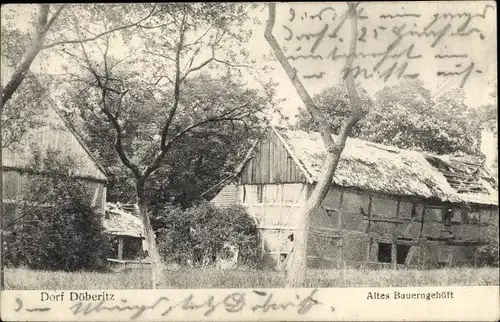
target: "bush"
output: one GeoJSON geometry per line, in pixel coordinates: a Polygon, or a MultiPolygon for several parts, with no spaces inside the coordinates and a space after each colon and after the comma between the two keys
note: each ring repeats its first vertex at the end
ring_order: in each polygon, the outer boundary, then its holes
{"type": "Polygon", "coordinates": [[[230,246],[235,246],[238,251],[238,264],[253,267],[259,266],[261,254],[261,242],[257,226],[242,206],[235,206],[224,208],[218,208],[207,202],[198,205],[184,210],[171,206],[165,208],[163,212],[155,217],[156,225],[161,228],[157,229],[158,241],[160,252],[166,261],[182,264],[203,265],[213,264],[217,258],[230,258],[235,254],[230,246]]]}
{"type": "Polygon", "coordinates": [[[13,265],[22,265],[34,269],[76,271],[81,269],[95,270],[104,268],[106,258],[110,251],[110,244],[101,222],[102,216],[91,205],[91,196],[83,183],[73,178],[71,169],[75,169],[75,163],[70,159],[60,159],[57,152],[50,152],[46,159],[35,158],[25,193],[23,198],[16,206],[17,213],[15,223],[11,228],[12,232],[7,240],[6,255],[7,263],[13,265]],[[34,169],[39,170],[43,169],[44,175],[36,175],[34,169]]]}
{"type": "Polygon", "coordinates": [[[485,234],[484,238],[485,244],[479,247],[478,252],[480,262],[484,264],[499,267],[499,223],[498,218],[490,220],[489,225],[485,229],[485,234]]]}

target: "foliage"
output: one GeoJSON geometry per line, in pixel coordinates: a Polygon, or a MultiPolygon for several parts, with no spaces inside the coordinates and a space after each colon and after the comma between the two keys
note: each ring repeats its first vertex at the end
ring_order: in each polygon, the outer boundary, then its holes
{"type": "Polygon", "coordinates": [[[485,244],[478,248],[479,258],[482,263],[498,267],[499,265],[499,222],[498,218],[492,218],[489,223],[484,229],[485,233],[484,238],[485,244]]]}
{"type": "Polygon", "coordinates": [[[79,4],[70,5],[66,4],[53,5],[47,4],[40,4],[36,6],[21,6],[11,5],[6,9],[2,11],[2,55],[5,48],[9,54],[5,55],[16,67],[13,73],[2,87],[2,98],[0,108],[0,114],[3,113],[4,104],[8,102],[23,82],[34,60],[45,50],[69,44],[81,44],[91,42],[119,31],[126,33],[127,29],[137,27],[140,23],[144,22],[153,15],[157,5],[143,4],[133,4],[126,6],[119,5],[79,4]],[[28,28],[28,33],[17,28],[17,19],[27,20],[30,24],[28,28]]]}
{"type": "Polygon", "coordinates": [[[261,245],[259,234],[255,223],[243,208],[239,206],[234,206],[226,208],[218,208],[207,202],[198,205],[184,210],[172,206],[164,208],[164,214],[159,215],[155,218],[155,226],[159,227],[157,231],[160,250],[166,261],[184,264],[190,263],[195,265],[212,264],[217,257],[222,258],[232,257],[234,254],[228,245],[236,246],[238,250],[238,263],[247,266],[254,266],[258,264],[260,259],[261,245]]]}
{"type": "MultiPolygon", "coordinates": [[[[376,99],[368,115],[351,131],[351,136],[382,144],[392,145],[400,148],[427,151],[441,154],[464,153],[475,154],[479,152],[481,118],[477,117],[477,111],[464,103],[464,93],[460,90],[456,89],[443,93],[439,96],[434,98],[429,91],[418,81],[407,81],[394,86],[384,88],[374,95],[376,99]]],[[[333,133],[338,133],[341,124],[347,117],[350,108],[345,89],[333,87],[322,91],[314,99],[319,109],[324,113],[331,124],[333,133]]],[[[307,131],[311,131],[316,129],[309,115],[302,110],[298,116],[297,128],[307,131]]]]}
{"type": "MultiPolygon", "coordinates": [[[[497,90],[497,83],[496,78],[492,83],[493,90],[489,93],[490,103],[480,106],[479,111],[479,116],[483,118],[484,122],[483,126],[486,131],[490,131],[492,134],[498,138],[498,113],[497,90]]],[[[496,145],[494,157],[492,161],[489,165],[491,168],[493,176],[498,177],[498,145],[496,145]]]]}
{"type": "MultiPolygon", "coordinates": [[[[32,74],[28,73],[25,78],[24,82],[20,85],[9,101],[4,104],[0,117],[2,136],[1,148],[7,148],[14,149],[18,143],[22,140],[29,128],[36,128],[44,124],[41,109],[31,108],[43,100],[45,92],[32,74]]],[[[4,76],[9,76],[9,73],[15,64],[20,51],[22,51],[23,45],[16,32],[7,32],[2,25],[2,35],[1,40],[2,54],[2,86],[5,86],[4,76]]]]}
{"type": "Polygon", "coordinates": [[[33,108],[43,100],[44,94],[43,90],[34,79],[32,75],[29,75],[7,103],[4,106],[3,113],[1,114],[2,148],[15,149],[25,136],[29,129],[34,129],[44,125],[45,123],[42,118],[43,114],[42,110],[33,108]]]}
{"type": "Polygon", "coordinates": [[[7,245],[6,260],[13,265],[24,265],[30,268],[37,269],[74,271],[84,269],[102,269],[105,263],[105,259],[109,252],[109,241],[104,232],[101,220],[102,216],[91,205],[91,194],[83,182],[74,179],[73,172],[78,165],[72,157],[61,157],[59,152],[49,150],[46,156],[36,153],[28,170],[30,174],[29,181],[23,197],[16,206],[18,212],[15,220],[9,228],[13,231],[8,240],[7,245]]]}
{"type": "MultiPolygon", "coordinates": [[[[171,152],[166,155],[159,169],[152,174],[146,185],[146,195],[151,206],[157,208],[169,203],[187,208],[198,200],[201,194],[218,182],[230,175],[243,158],[251,142],[250,138],[255,138],[262,134],[265,124],[256,117],[248,115],[244,124],[240,122],[229,122],[207,123],[187,133],[171,147],[171,152]]],[[[184,87],[184,94],[181,98],[182,107],[178,111],[178,116],[172,126],[174,133],[196,121],[208,118],[217,113],[221,113],[234,107],[248,104],[246,110],[258,112],[266,106],[266,97],[254,90],[245,89],[240,82],[227,77],[211,77],[204,73],[191,79],[184,87]]],[[[105,168],[109,179],[107,189],[109,201],[135,202],[134,181],[126,167],[122,165],[113,145],[115,136],[114,131],[100,115],[93,112],[89,98],[70,92],[71,104],[78,105],[79,109],[67,114],[71,122],[84,139],[87,145],[105,168]]],[[[149,161],[151,151],[159,141],[151,142],[152,138],[158,138],[158,134],[154,132],[160,126],[163,107],[153,98],[150,106],[132,109],[130,116],[122,112],[122,117],[130,128],[123,136],[131,144],[126,146],[127,152],[143,162],[149,161]]],[[[208,193],[207,199],[214,197],[208,193]]]]}

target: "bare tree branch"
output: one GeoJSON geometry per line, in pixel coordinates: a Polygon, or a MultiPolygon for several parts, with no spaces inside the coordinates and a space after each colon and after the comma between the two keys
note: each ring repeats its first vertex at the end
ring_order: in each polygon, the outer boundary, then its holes
{"type": "Polygon", "coordinates": [[[123,164],[132,171],[135,177],[139,178],[141,174],[139,168],[133,163],[130,160],[126,154],[123,147],[123,130],[118,121],[115,115],[113,115],[107,106],[106,101],[106,90],[102,88],[102,105],[101,110],[106,116],[109,122],[113,127],[115,131],[115,135],[114,146],[123,164]]]}
{"type": "Polygon", "coordinates": [[[175,59],[166,55],[160,53],[154,52],[148,50],[144,50],[144,52],[149,54],[152,55],[164,58],[173,62],[175,62],[175,59]]]}
{"type": "Polygon", "coordinates": [[[183,77],[182,75],[181,81],[184,81],[189,74],[193,72],[201,69],[207,65],[211,62],[215,60],[215,58],[213,57],[211,57],[199,65],[195,67],[188,69],[184,75],[183,77]]]}
{"type": "MultiPolygon", "coordinates": [[[[336,144],[344,146],[348,135],[354,125],[360,121],[365,115],[367,111],[364,110],[364,105],[357,91],[352,73],[348,73],[345,81],[349,99],[352,107],[351,114],[346,122],[342,126],[338,135],[336,144]]],[[[353,3],[347,2],[351,24],[351,38],[348,58],[346,61],[346,70],[351,70],[355,55],[358,36],[357,23],[357,16],[356,9],[360,3],[353,3]]]]}
{"type": "Polygon", "coordinates": [[[227,65],[231,67],[238,68],[248,68],[255,69],[255,67],[250,65],[242,64],[236,64],[226,61],[221,60],[216,58],[214,58],[214,61],[227,65]]]}
{"type": "Polygon", "coordinates": [[[151,17],[154,12],[156,8],[157,4],[154,4],[152,9],[151,10],[148,14],[148,15],[136,22],[118,27],[106,31],[89,38],[81,39],[66,40],[58,41],[43,46],[42,49],[48,49],[59,45],[66,44],[76,44],[88,42],[93,41],[104,36],[115,32],[121,30],[137,26],[144,21],[151,17]]]}
{"type": "Polygon", "coordinates": [[[255,69],[255,67],[249,65],[243,64],[235,64],[222,60],[218,59],[214,57],[214,51],[212,51],[212,57],[206,60],[198,66],[188,69],[182,78],[182,81],[184,81],[190,73],[194,72],[201,69],[207,65],[212,62],[216,62],[219,63],[235,68],[250,68],[255,69]]]}
{"type": "Polygon", "coordinates": [[[333,152],[335,145],[330,133],[330,126],[327,120],[321,111],[316,106],[312,99],[299,78],[298,78],[295,70],[287,59],[275,37],[273,34],[273,29],[276,17],[276,3],[269,3],[269,16],[267,21],[264,35],[272,49],[276,57],[284,69],[295,88],[301,99],[310,113],[313,115],[313,119],[318,123],[322,137],[329,152],[333,152]]]}
{"type": "MultiPolygon", "coordinates": [[[[160,148],[163,152],[165,146],[169,128],[172,122],[178,107],[179,102],[180,98],[180,88],[182,80],[180,73],[180,60],[181,52],[183,48],[184,40],[185,33],[184,26],[186,15],[183,15],[182,23],[179,29],[179,41],[176,48],[175,67],[174,92],[174,100],[173,105],[166,119],[165,124],[161,133],[160,148]]],[[[163,155],[160,156],[163,158],[163,155]]]]}
{"type": "Polygon", "coordinates": [[[62,10],[66,7],[67,7],[67,4],[64,4],[60,6],[52,16],[48,23],[46,24],[44,32],[47,33],[50,28],[53,24],[54,22],[59,16],[62,10]]]}
{"type": "Polygon", "coordinates": [[[128,59],[134,55],[135,55],[136,51],[135,49],[133,52],[121,59],[112,64],[109,68],[110,71],[115,67],[124,61],[128,59]]]}
{"type": "Polygon", "coordinates": [[[101,100],[100,109],[105,115],[109,123],[111,124],[115,131],[114,147],[117,152],[120,159],[125,166],[130,169],[136,178],[140,178],[140,171],[137,165],[132,162],[125,152],[123,145],[123,130],[118,121],[117,116],[111,112],[107,104],[107,92],[112,91],[120,95],[119,99],[122,100],[127,91],[121,92],[110,88],[106,85],[109,79],[109,73],[107,61],[107,54],[109,47],[109,37],[106,42],[106,48],[103,54],[105,71],[104,80],[105,78],[104,84],[101,80],[101,78],[93,68],[89,57],[85,49],[84,43],[80,43],[85,60],[87,64],[86,69],[89,70],[96,80],[97,86],[101,91],[101,100]]]}
{"type": "Polygon", "coordinates": [[[154,75],[154,77],[158,77],[157,81],[153,84],[156,85],[162,80],[160,79],[167,78],[169,82],[173,85],[174,85],[174,83],[171,78],[167,75],[154,75]]]}
{"type": "Polygon", "coordinates": [[[217,19],[212,22],[212,23],[203,34],[194,41],[191,43],[186,44],[185,47],[190,47],[200,42],[200,40],[204,38],[213,27],[215,24],[219,19],[217,19]]]}

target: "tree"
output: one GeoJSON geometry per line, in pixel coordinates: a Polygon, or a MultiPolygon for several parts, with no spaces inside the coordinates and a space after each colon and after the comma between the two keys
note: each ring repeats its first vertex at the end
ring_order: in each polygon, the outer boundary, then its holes
{"type": "MultiPolygon", "coordinates": [[[[251,140],[261,135],[263,128],[262,124],[249,124],[246,129],[243,123],[221,123],[208,124],[200,131],[193,131],[177,142],[166,156],[158,170],[152,174],[146,186],[146,194],[151,212],[161,211],[166,204],[177,205],[183,208],[192,206],[201,196],[206,191],[222,180],[232,175],[247,151],[251,140]]],[[[82,137],[93,154],[104,167],[108,176],[107,199],[111,201],[136,202],[134,183],[127,169],[121,162],[113,146],[114,131],[100,116],[96,115],[88,108],[81,108],[66,115],[82,137]]],[[[204,74],[194,77],[184,86],[184,95],[190,99],[186,103],[201,101],[211,101],[214,107],[228,101],[246,97],[250,101],[265,105],[265,98],[255,91],[245,90],[241,83],[226,79],[216,78],[204,74]]],[[[77,90],[69,90],[67,100],[76,105],[83,106],[87,104],[77,90]]],[[[183,114],[190,113],[191,107],[178,110],[180,123],[184,118],[183,114]]],[[[214,189],[204,195],[203,199],[211,199],[218,190],[214,189]]],[[[143,123],[152,123],[157,113],[150,113],[145,116],[150,118],[143,123]]],[[[199,109],[202,116],[211,110],[204,111],[199,109]]],[[[189,126],[188,121],[182,126],[189,126]]]]}
{"type": "Polygon", "coordinates": [[[108,35],[96,43],[96,49],[81,44],[65,51],[81,66],[80,73],[72,73],[71,80],[84,95],[78,105],[106,121],[113,134],[113,146],[120,160],[129,172],[129,176],[133,179],[138,206],[145,228],[145,233],[151,259],[153,289],[160,284],[162,265],[151,223],[147,192],[147,184],[173,152],[176,145],[189,138],[194,139],[196,134],[213,135],[215,128],[213,124],[257,123],[259,115],[266,106],[262,100],[252,101],[256,91],[249,90],[235,91],[239,84],[232,81],[235,76],[231,72],[232,68],[243,66],[235,62],[237,56],[227,45],[241,43],[246,37],[240,26],[249,18],[241,4],[198,4],[161,4],[151,24],[141,26],[140,39],[130,35],[131,39],[144,41],[146,48],[141,59],[135,58],[131,60],[114,58],[110,53],[112,37],[108,35]],[[218,88],[224,91],[201,98],[189,92],[192,77],[204,69],[209,70],[218,66],[226,67],[217,79],[204,79],[204,87],[219,82],[218,88]],[[225,57],[217,56],[221,48],[225,49],[225,57]],[[220,101],[219,96],[226,97],[225,101],[220,101]]]}
{"type": "MultiPolygon", "coordinates": [[[[4,48],[12,49],[10,58],[16,67],[6,84],[1,84],[0,115],[2,123],[6,120],[14,120],[13,116],[22,116],[22,113],[12,109],[10,114],[4,117],[4,108],[14,95],[29,73],[31,65],[41,51],[67,44],[84,43],[90,42],[115,32],[136,26],[146,21],[154,12],[156,5],[140,4],[136,6],[150,11],[143,17],[130,23],[122,23],[131,17],[127,14],[117,14],[114,10],[118,5],[101,4],[87,5],[54,5],[51,15],[51,4],[39,4],[38,13],[34,15],[32,21],[33,33],[29,36],[17,30],[9,31],[2,26],[2,54],[4,54],[4,48]],[[89,28],[82,28],[86,36],[75,39],[68,37],[67,30],[68,25],[82,23],[87,27],[93,22],[87,19],[101,18],[98,12],[109,13],[108,16],[115,17],[109,29],[96,31],[89,28]]],[[[0,140],[3,146],[3,123],[0,133],[0,140]]],[[[3,247],[2,234],[0,234],[0,247],[3,247]]],[[[0,215],[3,216],[3,202],[0,208],[0,215]]],[[[3,177],[0,175],[0,186],[3,186],[3,177]]],[[[0,199],[3,201],[3,192],[0,188],[0,199]]],[[[0,149],[0,165],[2,158],[2,149],[0,149]]],[[[132,11],[134,19],[137,11],[132,11]]],[[[1,284],[3,288],[3,274],[1,284]]],[[[17,130],[18,134],[23,132],[17,130]]]]}
{"type": "MultiPolygon", "coordinates": [[[[497,81],[495,80],[491,83],[493,90],[489,93],[490,103],[484,105],[479,107],[479,116],[482,122],[481,127],[479,127],[487,133],[490,132],[498,138],[498,115],[497,92],[497,81]]],[[[494,178],[498,176],[498,143],[495,146],[495,152],[493,156],[492,160],[488,160],[488,166],[490,166],[492,170],[494,178]]]]}
{"type": "MultiPolygon", "coordinates": [[[[309,231],[310,217],[316,211],[328,192],[342,152],[345,146],[347,137],[353,128],[366,114],[367,101],[359,95],[351,72],[345,72],[345,83],[348,96],[352,109],[347,119],[343,122],[335,141],[331,135],[331,127],[328,120],[314,102],[298,77],[295,70],[287,59],[272,32],[275,23],[276,7],[275,3],[269,3],[269,14],[264,35],[277,58],[318,127],[327,150],[327,155],[316,185],[313,190],[297,220],[297,229],[294,234],[294,252],[291,271],[287,277],[287,287],[301,287],[304,281],[307,265],[307,244],[309,231]]],[[[347,3],[349,16],[351,24],[351,39],[346,64],[345,71],[351,70],[356,51],[358,35],[357,10],[358,3],[347,3]]]]}
{"type": "MultiPolygon", "coordinates": [[[[404,149],[420,150],[442,154],[462,153],[477,154],[479,150],[480,126],[480,120],[475,109],[468,106],[464,103],[464,93],[459,89],[449,90],[434,98],[420,81],[406,81],[394,86],[382,88],[376,95],[376,100],[371,112],[352,129],[351,136],[374,142],[395,146],[404,149]]],[[[324,90],[313,98],[319,109],[324,112],[331,126],[333,133],[338,133],[341,123],[347,118],[347,114],[350,109],[345,90],[338,87],[332,87],[324,90]],[[329,109],[333,104],[338,109],[329,109]]],[[[307,131],[314,131],[318,129],[304,110],[298,114],[297,128],[307,131]]]]}
{"type": "Polygon", "coordinates": [[[34,33],[31,36],[27,36],[18,30],[9,30],[2,28],[3,45],[13,41],[11,46],[16,48],[15,53],[10,58],[15,61],[16,66],[13,73],[5,86],[2,86],[2,92],[0,108],[0,115],[3,110],[4,105],[8,102],[24,80],[29,71],[31,65],[41,51],[55,47],[70,44],[90,42],[112,33],[139,25],[152,16],[156,6],[152,6],[149,12],[146,16],[131,23],[123,24],[123,18],[130,18],[121,14],[120,16],[116,10],[117,6],[101,5],[78,5],[68,6],[67,4],[57,5],[53,5],[54,9],[51,16],[51,4],[40,4],[37,16],[33,20],[34,33]],[[114,23],[109,25],[110,28],[101,31],[97,34],[86,28],[81,28],[87,32],[86,37],[75,39],[67,38],[67,27],[73,23],[79,23],[87,27],[94,21],[91,21],[100,15],[106,15],[113,18],[114,23]],[[118,20],[121,25],[117,25],[118,20]],[[19,38],[23,39],[19,43],[19,38]],[[86,18],[90,20],[83,20],[86,18]]]}

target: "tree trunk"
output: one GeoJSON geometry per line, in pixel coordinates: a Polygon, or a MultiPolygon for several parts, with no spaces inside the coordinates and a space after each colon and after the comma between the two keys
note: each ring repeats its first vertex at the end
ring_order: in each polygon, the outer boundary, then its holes
{"type": "Polygon", "coordinates": [[[144,191],[143,184],[137,183],[138,200],[138,204],[139,210],[143,223],[144,227],[144,231],[148,248],[148,256],[151,263],[151,275],[152,289],[156,289],[160,287],[163,280],[163,267],[161,259],[156,242],[155,235],[151,225],[147,204],[146,204],[143,192],[144,191]]]}
{"type": "MultiPolygon", "coordinates": [[[[353,111],[347,121],[343,124],[335,143],[331,136],[331,127],[324,115],[317,107],[299,78],[296,71],[290,63],[273,34],[276,16],[276,3],[269,3],[269,14],[264,35],[279,62],[282,66],[304,104],[319,127],[327,151],[327,155],[322,172],[318,178],[318,182],[307,202],[297,221],[297,226],[294,236],[294,253],[291,264],[291,269],[287,277],[287,287],[303,287],[307,265],[307,246],[309,230],[310,217],[321,204],[329,189],[348,135],[353,127],[365,114],[364,105],[357,92],[352,73],[347,74],[345,81],[353,111]]],[[[360,4],[347,2],[351,24],[351,37],[349,51],[346,61],[346,70],[350,70],[356,53],[356,44],[358,37],[356,8],[360,4]]]]}
{"type": "Polygon", "coordinates": [[[304,283],[307,266],[307,244],[309,233],[310,218],[321,204],[328,192],[343,149],[337,149],[332,153],[328,153],[327,159],[325,161],[325,167],[319,181],[307,201],[303,210],[300,214],[297,223],[297,229],[294,234],[294,247],[292,260],[291,264],[292,268],[288,273],[286,287],[302,287],[304,283]]]}
{"type": "Polygon", "coordinates": [[[42,48],[47,31],[47,18],[49,9],[49,5],[41,5],[40,12],[37,19],[36,30],[32,44],[28,49],[15,69],[14,72],[9,81],[2,90],[0,108],[0,114],[2,114],[4,106],[24,80],[29,70],[32,63],[38,55],[42,48]]]}

